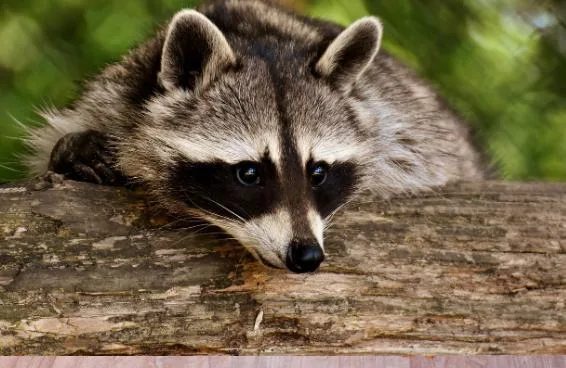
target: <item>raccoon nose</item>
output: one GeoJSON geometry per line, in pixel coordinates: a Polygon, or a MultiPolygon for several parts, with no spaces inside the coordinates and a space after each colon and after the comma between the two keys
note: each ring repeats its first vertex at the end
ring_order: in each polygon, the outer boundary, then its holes
{"type": "Polygon", "coordinates": [[[322,250],[316,241],[302,240],[293,240],[290,245],[287,253],[286,264],[289,270],[296,273],[312,272],[316,270],[324,259],[324,255],[322,250]]]}

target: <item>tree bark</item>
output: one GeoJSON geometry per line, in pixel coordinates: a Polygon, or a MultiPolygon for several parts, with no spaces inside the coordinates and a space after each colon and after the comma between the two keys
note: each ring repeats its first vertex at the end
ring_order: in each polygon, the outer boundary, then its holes
{"type": "Polygon", "coordinates": [[[199,231],[160,227],[162,219],[149,214],[144,194],[121,189],[64,181],[42,191],[15,187],[0,189],[0,354],[297,354],[566,354],[566,184],[489,182],[463,183],[416,197],[386,201],[368,197],[338,214],[326,234],[327,259],[316,273],[299,275],[260,266],[238,243],[199,231]]]}

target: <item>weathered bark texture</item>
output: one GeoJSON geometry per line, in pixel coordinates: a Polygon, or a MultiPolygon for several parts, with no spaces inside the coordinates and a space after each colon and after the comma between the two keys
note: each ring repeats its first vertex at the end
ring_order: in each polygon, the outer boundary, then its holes
{"type": "Polygon", "coordinates": [[[367,199],[367,203],[352,205],[335,218],[333,227],[326,234],[327,260],[315,274],[298,275],[262,267],[235,243],[192,231],[159,228],[147,214],[144,196],[126,190],[71,182],[65,182],[43,191],[0,189],[0,354],[171,354],[218,353],[241,354],[412,354],[417,353],[516,354],[566,354],[566,184],[548,184],[488,182],[459,184],[430,195],[384,201],[367,199]]]}

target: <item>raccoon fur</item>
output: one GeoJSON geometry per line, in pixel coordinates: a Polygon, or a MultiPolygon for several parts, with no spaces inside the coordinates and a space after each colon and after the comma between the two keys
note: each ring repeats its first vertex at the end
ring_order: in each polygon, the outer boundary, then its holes
{"type": "Polygon", "coordinates": [[[210,2],[195,10],[180,10],[156,36],[137,48],[87,83],[81,96],[69,107],[42,113],[48,126],[32,131],[28,142],[34,153],[27,162],[32,173],[39,174],[49,170],[63,174],[68,178],[112,185],[134,182],[143,183],[163,206],[172,212],[195,216],[218,226],[239,240],[263,264],[298,272],[314,272],[324,259],[323,230],[329,217],[367,188],[383,196],[422,191],[457,180],[483,178],[484,172],[478,152],[470,142],[468,130],[453,113],[444,108],[430,88],[380,48],[383,27],[377,17],[365,17],[345,28],[329,22],[308,18],[264,2],[239,0],[210,2]]]}

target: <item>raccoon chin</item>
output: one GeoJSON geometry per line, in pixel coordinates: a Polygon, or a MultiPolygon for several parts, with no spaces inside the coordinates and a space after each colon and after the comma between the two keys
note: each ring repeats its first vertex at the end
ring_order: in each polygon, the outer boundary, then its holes
{"type": "MultiPolygon", "coordinates": [[[[285,269],[286,267],[278,265],[275,265],[269,261],[259,253],[257,253],[256,255],[255,253],[256,259],[257,259],[265,266],[275,269],[285,269]]],[[[252,254],[254,254],[253,252],[252,254]]]]}
{"type": "Polygon", "coordinates": [[[240,241],[240,242],[252,255],[252,256],[265,266],[275,269],[286,269],[286,268],[285,264],[281,261],[279,261],[279,259],[276,255],[276,260],[277,258],[278,262],[272,262],[255,247],[247,242],[244,242],[240,241]]]}

